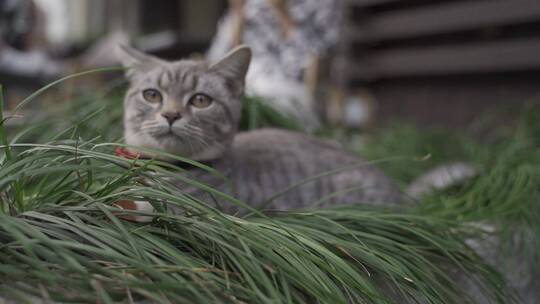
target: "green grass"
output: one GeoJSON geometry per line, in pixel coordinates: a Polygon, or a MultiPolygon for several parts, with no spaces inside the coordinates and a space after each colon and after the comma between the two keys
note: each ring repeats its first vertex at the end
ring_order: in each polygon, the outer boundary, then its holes
{"type": "Polygon", "coordinates": [[[500,132],[494,131],[487,142],[453,131],[439,129],[435,130],[421,131],[407,124],[398,124],[382,130],[365,146],[358,152],[370,158],[375,159],[399,155],[419,158],[423,155],[430,155],[425,161],[397,162],[386,162],[381,164],[384,170],[402,184],[406,185],[427,170],[437,165],[455,161],[469,161],[479,172],[478,176],[459,186],[441,193],[437,193],[423,200],[421,206],[423,212],[434,213],[443,218],[473,221],[485,219],[522,222],[526,218],[536,218],[540,208],[537,203],[539,200],[540,170],[540,109],[536,106],[526,106],[518,122],[511,131],[505,129],[500,132]]]}
{"type": "MultiPolygon", "coordinates": [[[[489,274],[487,278],[496,279],[496,275],[479,263],[474,255],[461,241],[466,231],[453,223],[430,217],[353,208],[340,208],[286,213],[277,217],[254,216],[244,219],[222,214],[211,206],[186,195],[163,179],[149,174],[155,171],[169,177],[179,172],[149,163],[140,168],[107,152],[109,146],[66,141],[52,145],[12,143],[11,148],[22,151],[0,168],[0,188],[4,189],[3,212],[0,216],[1,261],[0,272],[3,291],[10,294],[18,290],[39,295],[43,290],[53,299],[92,302],[97,296],[103,301],[125,299],[129,294],[162,302],[213,302],[217,301],[280,302],[300,303],[317,299],[324,303],[337,303],[374,301],[382,303],[388,301],[378,282],[387,282],[387,288],[411,297],[418,292],[433,303],[454,298],[456,303],[461,301],[453,281],[446,274],[445,267],[489,274]],[[111,203],[120,199],[141,199],[155,202],[157,207],[166,202],[184,210],[183,214],[175,215],[162,208],[151,225],[134,224],[116,219],[111,203]],[[155,184],[152,188],[140,184],[139,177],[152,178],[155,184]],[[15,202],[18,195],[22,198],[22,203],[15,202]]],[[[216,195],[225,196],[209,188],[216,195]]]]}
{"type": "Polygon", "coordinates": [[[495,228],[495,233],[501,240],[500,247],[492,249],[509,261],[506,265],[499,265],[501,271],[512,273],[516,271],[513,267],[530,267],[532,273],[539,273],[540,257],[540,203],[540,108],[536,105],[527,105],[522,111],[521,117],[512,128],[493,129],[487,140],[479,139],[446,130],[422,131],[407,125],[399,125],[383,130],[361,152],[374,158],[392,155],[420,155],[428,153],[433,157],[425,162],[410,162],[406,165],[393,162],[382,164],[384,169],[405,185],[430,167],[445,162],[459,160],[466,160],[473,164],[479,172],[478,176],[456,187],[424,197],[419,205],[417,213],[464,223],[487,223],[495,228]]]}
{"type": "MultiPolygon", "coordinates": [[[[7,134],[2,124],[0,131],[3,151],[0,169],[0,295],[31,303],[32,296],[59,301],[99,303],[128,302],[144,299],[165,303],[389,303],[398,298],[398,303],[466,303],[468,299],[451,273],[457,271],[475,282],[498,303],[509,303],[514,300],[505,290],[499,274],[487,267],[465,243],[464,239],[481,233],[472,229],[469,223],[488,219],[508,228],[510,222],[534,227],[537,209],[538,175],[537,161],[540,129],[534,118],[525,119],[518,131],[489,146],[482,145],[469,138],[443,133],[424,133],[410,127],[389,129],[376,136],[362,152],[374,160],[398,156],[414,158],[431,153],[432,163],[398,160],[381,164],[387,172],[405,184],[433,164],[463,157],[478,164],[482,174],[461,187],[427,197],[417,208],[409,210],[376,210],[364,207],[342,207],[284,212],[271,217],[254,211],[244,218],[223,214],[210,202],[199,201],[168,182],[166,177],[180,177],[181,169],[150,161],[131,161],[113,156],[113,145],[121,139],[121,89],[112,86],[53,109],[40,120],[7,134]],[[156,209],[152,223],[140,224],[120,220],[117,215],[130,212],[115,209],[111,204],[121,198],[152,201],[156,209]],[[167,207],[172,205],[183,211],[174,213],[167,207]]],[[[296,129],[297,124],[274,112],[258,99],[247,99],[241,129],[274,126],[296,129]]],[[[240,206],[246,204],[195,181],[184,179],[189,183],[240,206]]],[[[24,101],[30,103],[38,94],[24,101]]]]}

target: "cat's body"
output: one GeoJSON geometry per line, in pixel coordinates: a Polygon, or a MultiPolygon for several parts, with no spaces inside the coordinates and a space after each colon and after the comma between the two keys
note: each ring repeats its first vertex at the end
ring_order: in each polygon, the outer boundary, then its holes
{"type": "MultiPolygon", "coordinates": [[[[236,135],[230,149],[220,158],[208,163],[214,168],[226,176],[230,183],[201,169],[192,169],[188,174],[257,208],[284,210],[295,208],[336,204],[395,204],[401,202],[401,194],[392,181],[370,163],[346,152],[341,146],[331,142],[327,142],[299,133],[275,129],[261,129],[248,132],[242,132],[236,135]]],[[[205,192],[193,190],[193,194],[207,201],[211,201],[209,197],[205,197],[205,192]]],[[[227,211],[231,210],[231,204],[222,207],[227,211]]]]}
{"type": "MultiPolygon", "coordinates": [[[[214,65],[188,60],[167,62],[128,49],[128,63],[132,68],[128,74],[131,81],[131,86],[126,96],[124,122],[126,142],[131,145],[163,150],[169,153],[208,163],[228,178],[229,183],[201,169],[193,169],[187,174],[252,206],[283,210],[319,205],[327,205],[337,202],[341,204],[395,204],[401,202],[401,195],[391,180],[371,164],[347,152],[336,144],[302,134],[283,130],[267,129],[237,133],[244,79],[250,60],[250,50],[244,47],[234,51],[221,61],[214,65]],[[288,187],[304,181],[305,183],[287,192],[288,187]]],[[[179,185],[187,192],[209,202],[204,192],[192,189],[186,185],[179,185]]],[[[224,205],[223,210],[234,212],[230,205],[224,205]]]]}

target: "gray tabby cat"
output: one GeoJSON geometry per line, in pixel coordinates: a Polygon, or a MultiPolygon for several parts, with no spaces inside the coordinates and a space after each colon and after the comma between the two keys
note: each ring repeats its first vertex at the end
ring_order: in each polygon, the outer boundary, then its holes
{"type": "MultiPolygon", "coordinates": [[[[186,173],[191,177],[229,194],[254,207],[283,210],[311,206],[315,201],[321,205],[342,204],[377,204],[383,206],[399,206],[407,196],[400,193],[392,180],[371,164],[347,152],[338,145],[295,132],[273,129],[263,129],[247,132],[237,132],[241,109],[244,79],[250,63],[251,53],[249,47],[237,47],[217,63],[211,64],[202,61],[184,60],[169,62],[147,55],[127,47],[123,48],[122,61],[127,68],[130,86],[124,101],[125,112],[124,119],[125,140],[129,145],[161,150],[208,164],[228,177],[232,185],[202,169],[192,168],[186,173]],[[290,186],[319,174],[323,175],[275,198],[268,205],[263,203],[290,186]],[[332,174],[322,174],[331,170],[332,174]]],[[[411,186],[407,192],[415,198],[433,188],[442,188],[477,173],[463,162],[434,169],[418,179],[411,186]]],[[[517,281],[507,272],[506,276],[527,302],[532,304],[538,295],[533,287],[535,275],[517,281]]],[[[497,259],[499,246],[490,242],[473,240],[475,249],[494,266],[500,269],[497,259]]],[[[460,270],[451,274],[462,286],[464,293],[471,295],[479,303],[491,303],[492,299],[485,298],[474,283],[461,276],[460,270]]],[[[178,182],[183,190],[208,202],[212,201],[204,192],[178,182]]],[[[148,203],[137,202],[136,210],[152,210],[148,203]]],[[[237,208],[220,201],[225,212],[237,212],[237,208]]]]}
{"type": "MultiPolygon", "coordinates": [[[[276,198],[266,207],[272,209],[287,209],[305,207],[333,193],[341,192],[322,204],[338,203],[343,204],[366,203],[389,205],[398,203],[403,199],[394,183],[379,170],[358,157],[347,152],[336,144],[298,133],[275,129],[263,129],[247,132],[237,132],[240,116],[245,76],[250,63],[251,53],[250,48],[243,46],[233,50],[220,61],[211,65],[201,61],[187,60],[168,62],[139,52],[133,49],[124,47],[123,63],[129,68],[128,75],[131,84],[124,101],[125,113],[124,118],[125,140],[130,145],[162,150],[194,160],[210,163],[212,167],[225,174],[232,182],[232,187],[228,187],[225,181],[199,169],[193,169],[188,173],[193,177],[223,191],[255,207],[259,207],[273,195],[302,180],[333,170],[340,171],[314,180],[276,198]],[[353,166],[343,170],[338,168],[353,166]]],[[[198,197],[205,194],[191,189],[198,197]]]]}

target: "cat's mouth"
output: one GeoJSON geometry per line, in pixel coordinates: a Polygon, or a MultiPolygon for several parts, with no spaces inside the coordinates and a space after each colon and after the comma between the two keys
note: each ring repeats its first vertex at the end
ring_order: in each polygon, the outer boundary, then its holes
{"type": "Polygon", "coordinates": [[[149,136],[153,137],[155,140],[160,141],[166,141],[170,142],[173,141],[175,142],[180,141],[184,141],[186,137],[186,136],[182,131],[171,126],[162,126],[159,128],[154,129],[146,132],[149,136]]]}
{"type": "Polygon", "coordinates": [[[163,132],[157,132],[151,135],[155,136],[153,137],[162,138],[179,137],[176,133],[173,132],[172,128],[166,128],[168,129],[161,131],[163,132]]]}
{"type": "Polygon", "coordinates": [[[180,133],[174,131],[173,128],[169,127],[170,128],[165,129],[161,132],[153,134],[154,137],[161,139],[181,139],[185,137],[180,133]]]}

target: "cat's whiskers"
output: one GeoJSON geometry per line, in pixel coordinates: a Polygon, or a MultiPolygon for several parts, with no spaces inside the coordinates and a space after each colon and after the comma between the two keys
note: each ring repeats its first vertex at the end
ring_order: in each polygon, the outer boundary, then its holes
{"type": "Polygon", "coordinates": [[[147,120],[143,122],[142,121],[141,127],[154,126],[159,124],[160,123],[156,120],[147,120]]]}
{"type": "Polygon", "coordinates": [[[190,153],[191,154],[199,153],[200,151],[204,149],[206,145],[203,139],[197,136],[190,135],[190,134],[186,132],[185,135],[188,139],[187,141],[191,150],[190,153]]]}
{"type": "MultiPolygon", "coordinates": [[[[210,136],[203,131],[200,127],[192,125],[184,125],[185,129],[191,133],[204,138],[207,140],[214,142],[214,144],[219,144],[220,147],[223,147],[223,144],[220,143],[219,140],[217,140],[213,137],[210,136]]],[[[203,120],[199,119],[197,120],[200,122],[203,120]]]]}
{"type": "Polygon", "coordinates": [[[186,126],[185,131],[196,137],[201,141],[202,141],[205,146],[206,147],[210,147],[215,146],[213,147],[218,147],[221,149],[223,148],[223,144],[212,137],[202,132],[203,131],[199,128],[193,127],[192,129],[190,126],[186,126]]]}
{"type": "MultiPolygon", "coordinates": [[[[187,129],[185,125],[184,127],[178,128],[173,127],[173,131],[176,135],[175,129],[176,130],[183,135],[180,135],[186,137],[187,141],[193,146],[193,141],[197,142],[200,147],[203,148],[211,146],[207,139],[207,138],[208,137],[201,133],[197,133],[193,132],[188,128],[187,129]]],[[[192,152],[196,152],[194,148],[192,152]]]]}
{"type": "Polygon", "coordinates": [[[185,130],[186,129],[189,129],[190,131],[197,132],[197,133],[202,135],[203,133],[204,135],[203,129],[199,127],[189,124],[188,124],[184,125],[185,130]]]}
{"type": "Polygon", "coordinates": [[[147,134],[154,136],[164,133],[162,128],[157,127],[153,127],[151,128],[147,128],[143,130],[142,131],[147,134]]]}
{"type": "Polygon", "coordinates": [[[155,135],[159,134],[164,133],[166,132],[168,128],[165,125],[160,123],[156,120],[152,120],[150,121],[146,121],[141,124],[140,131],[150,135],[155,135]]]}
{"type": "Polygon", "coordinates": [[[193,136],[201,139],[205,141],[212,140],[214,140],[211,138],[207,135],[202,132],[192,130],[192,129],[185,127],[184,127],[182,131],[187,133],[193,136]]]}

